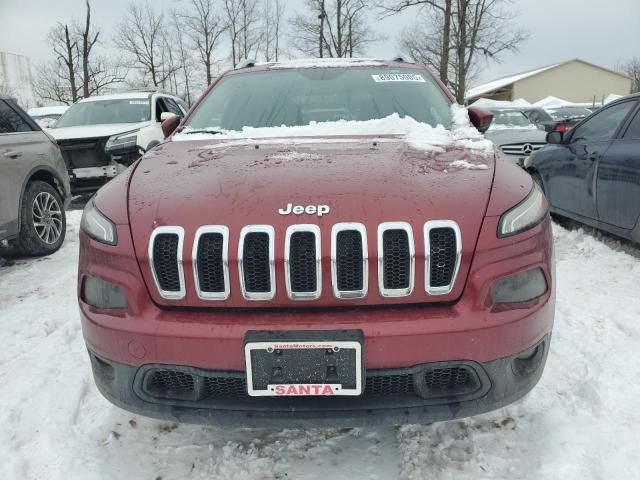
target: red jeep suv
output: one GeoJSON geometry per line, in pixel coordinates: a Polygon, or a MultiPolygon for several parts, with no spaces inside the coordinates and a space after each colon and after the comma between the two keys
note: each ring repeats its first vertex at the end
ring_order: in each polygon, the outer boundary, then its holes
{"type": "Polygon", "coordinates": [[[128,411],[173,421],[244,426],[288,427],[420,423],[465,417],[496,409],[523,397],[542,375],[550,343],[555,303],[552,235],[546,199],[527,173],[504,159],[480,133],[492,120],[483,110],[458,108],[448,90],[425,68],[400,60],[331,60],[246,64],[219,77],[184,118],[168,118],[162,126],[169,138],[100,190],[85,208],[81,226],[78,294],[83,330],[97,386],[107,399],[128,411]]]}

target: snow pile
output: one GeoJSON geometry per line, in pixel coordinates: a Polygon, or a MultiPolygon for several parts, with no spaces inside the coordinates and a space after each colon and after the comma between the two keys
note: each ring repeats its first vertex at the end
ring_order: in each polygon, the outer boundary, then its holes
{"type": "Polygon", "coordinates": [[[522,108],[531,106],[530,102],[524,99],[520,98],[513,101],[506,101],[496,100],[485,98],[481,98],[473,103],[471,106],[482,108],[490,109],[495,108],[522,108]]]}
{"type": "Polygon", "coordinates": [[[578,104],[553,96],[549,96],[545,98],[538,101],[533,104],[533,106],[542,108],[546,109],[549,108],[556,108],[568,106],[577,106],[578,104]]]}
{"type": "Polygon", "coordinates": [[[603,104],[606,105],[612,102],[622,98],[625,96],[621,95],[615,94],[611,94],[607,96],[603,104]]]}
{"type": "Polygon", "coordinates": [[[417,121],[409,117],[402,118],[396,113],[384,118],[365,121],[352,121],[342,120],[331,122],[312,123],[302,126],[262,127],[264,128],[245,127],[240,131],[223,131],[219,134],[199,133],[189,133],[194,130],[188,127],[172,137],[173,141],[208,140],[233,140],[229,142],[215,143],[201,147],[206,149],[223,148],[240,145],[259,139],[279,139],[275,143],[300,143],[297,138],[316,137],[309,143],[334,142],[335,137],[354,136],[391,135],[400,136],[410,145],[417,149],[429,151],[443,151],[446,146],[453,145],[457,147],[475,150],[493,151],[493,144],[482,136],[470,123],[467,110],[455,104],[452,108],[453,125],[450,129],[440,125],[436,127],[417,121]]]}
{"type": "Polygon", "coordinates": [[[179,424],[153,420],[120,410],[103,399],[94,385],[80,327],[76,298],[79,211],[69,213],[67,239],[59,252],[48,257],[21,260],[0,267],[0,312],[4,341],[0,357],[0,478],[9,480],[214,479],[261,479],[412,480],[436,478],[442,480],[541,480],[633,479],[639,470],[638,439],[640,385],[635,367],[640,361],[640,303],[636,292],[640,281],[640,251],[610,239],[597,239],[581,230],[569,231],[554,225],[557,262],[557,314],[547,367],[539,385],[522,401],[498,411],[463,420],[425,425],[352,429],[250,430],[179,424]]]}

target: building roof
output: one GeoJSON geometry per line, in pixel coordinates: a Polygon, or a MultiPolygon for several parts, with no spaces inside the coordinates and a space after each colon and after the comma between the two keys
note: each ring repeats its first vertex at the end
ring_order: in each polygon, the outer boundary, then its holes
{"type": "Polygon", "coordinates": [[[608,69],[585,61],[580,59],[573,59],[571,60],[554,64],[528,71],[499,78],[490,82],[479,85],[468,90],[466,97],[468,99],[472,99],[494,91],[512,84],[530,77],[535,76],[549,70],[575,62],[580,62],[595,68],[597,68],[622,77],[629,78],[628,76],[623,73],[608,69]]]}

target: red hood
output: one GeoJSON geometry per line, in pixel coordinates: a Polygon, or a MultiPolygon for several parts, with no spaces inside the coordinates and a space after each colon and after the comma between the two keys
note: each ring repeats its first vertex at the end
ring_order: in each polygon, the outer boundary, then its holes
{"type": "MultiPolygon", "coordinates": [[[[277,295],[271,306],[311,305],[305,302],[291,302],[286,295],[283,276],[284,232],[289,225],[300,223],[318,224],[322,232],[323,286],[323,296],[312,305],[403,303],[453,300],[461,294],[482,221],[488,204],[494,172],[494,154],[453,148],[445,152],[415,150],[399,138],[342,138],[336,141],[305,139],[303,143],[292,144],[270,139],[264,142],[231,140],[182,142],[169,142],[155,148],[142,159],[131,180],[129,194],[129,209],[134,243],[148,287],[155,301],[160,304],[202,306],[265,306],[260,302],[245,302],[239,292],[237,270],[231,267],[231,298],[223,302],[206,302],[199,300],[191,287],[191,247],[195,230],[202,225],[228,225],[230,232],[229,265],[233,265],[237,258],[238,235],[243,226],[253,224],[271,224],[276,230],[276,261],[277,295]],[[333,299],[330,284],[330,233],[332,225],[339,222],[361,222],[367,227],[370,261],[376,261],[376,230],[379,222],[406,221],[413,227],[416,249],[416,287],[412,296],[395,299],[380,297],[373,287],[366,299],[346,301],[333,299]],[[418,279],[424,274],[424,245],[422,239],[422,227],[427,220],[455,219],[462,231],[463,257],[456,287],[450,295],[433,298],[425,294],[418,279]],[[155,289],[146,257],[149,237],[154,227],[177,224],[185,229],[184,269],[187,280],[187,297],[181,301],[162,300],[155,289]],[[279,215],[278,210],[289,205],[328,205],[331,212],[321,217],[314,215],[279,215]]],[[[377,285],[376,268],[370,268],[370,286],[377,285]]]]}

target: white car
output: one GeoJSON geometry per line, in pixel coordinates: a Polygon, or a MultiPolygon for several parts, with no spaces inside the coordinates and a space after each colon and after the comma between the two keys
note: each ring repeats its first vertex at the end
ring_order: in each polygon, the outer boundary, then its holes
{"type": "Polygon", "coordinates": [[[184,116],[188,108],[180,98],[159,92],[131,92],[126,93],[91,97],[80,101],[70,107],[48,132],[55,138],[60,147],[68,169],[71,182],[72,194],[95,190],[123,171],[145,152],[164,140],[161,125],[162,121],[172,116],[184,116]]]}
{"type": "Polygon", "coordinates": [[[42,128],[52,128],[60,117],[68,110],[69,106],[65,105],[57,106],[34,107],[28,110],[28,115],[42,128]]]}

